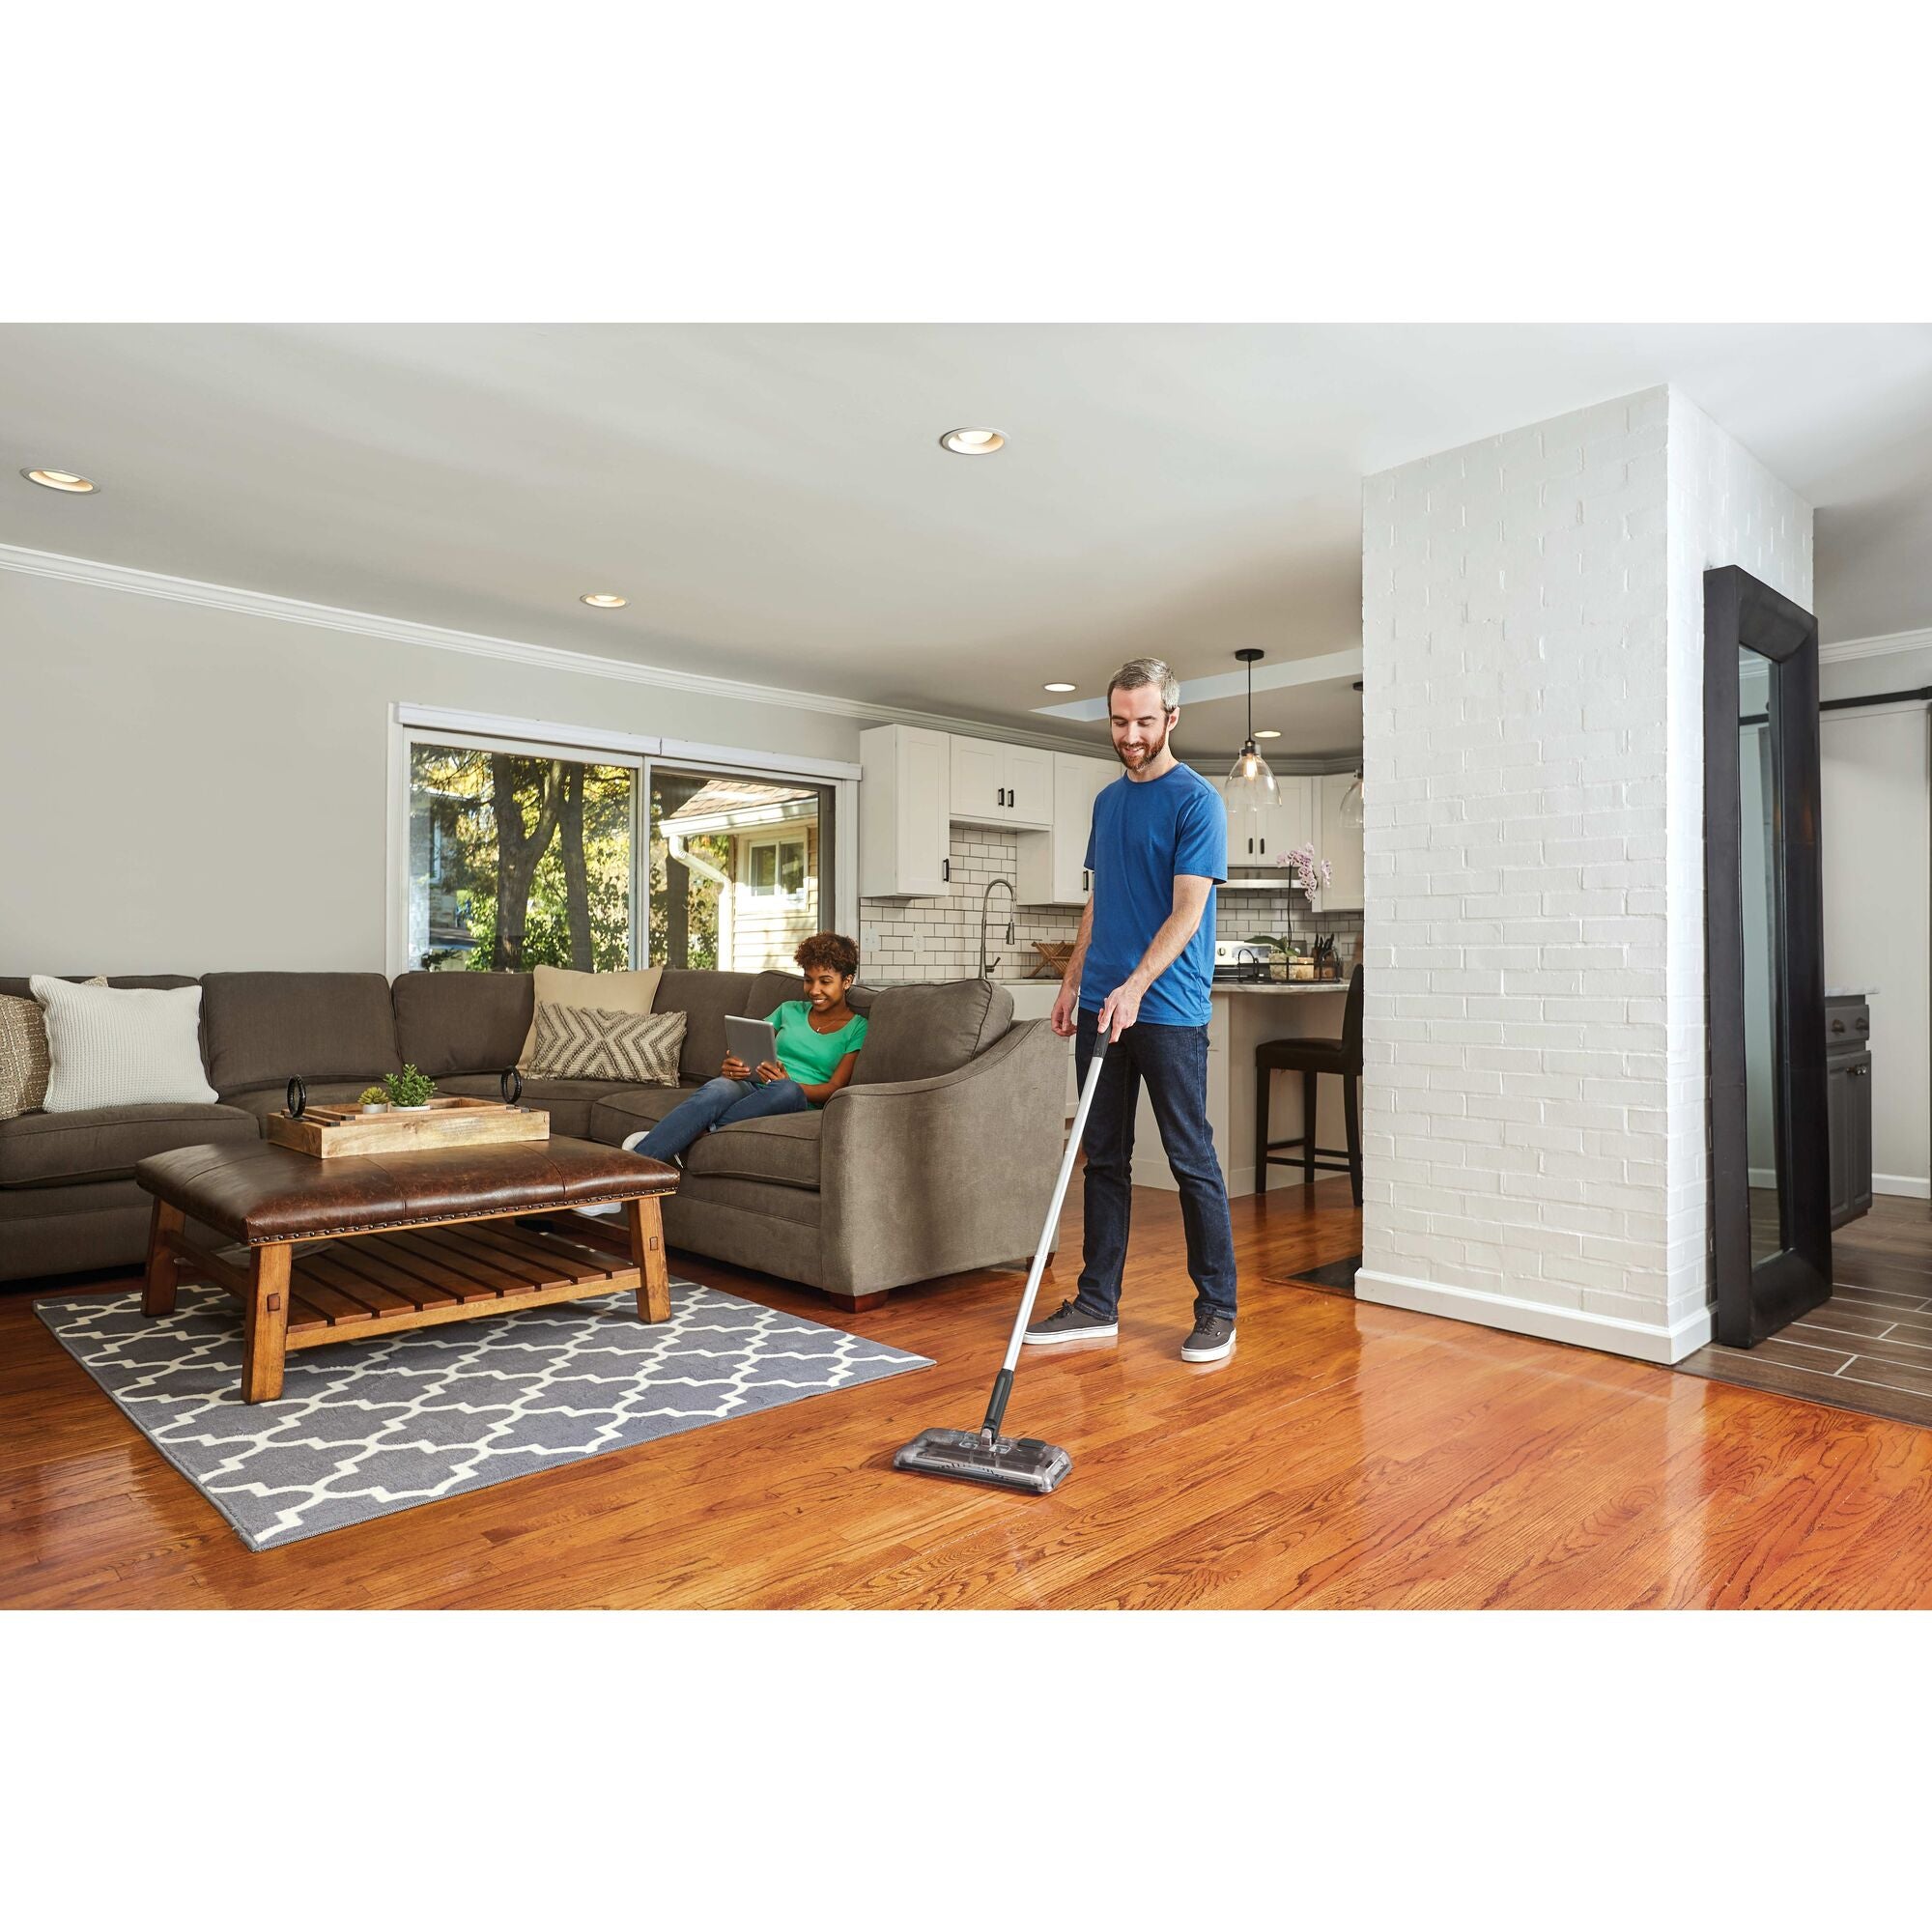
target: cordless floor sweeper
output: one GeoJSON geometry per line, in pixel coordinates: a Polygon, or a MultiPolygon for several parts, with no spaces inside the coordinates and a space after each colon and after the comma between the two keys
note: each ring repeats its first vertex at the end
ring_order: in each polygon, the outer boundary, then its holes
{"type": "Polygon", "coordinates": [[[1067,1450],[1035,1438],[1009,1438],[1000,1434],[1027,1324],[1030,1320],[1106,1054],[1105,1037],[1096,1039],[1004,1362],[994,1383],[984,1419],[979,1430],[927,1429],[896,1452],[893,1462],[897,1468],[1037,1493],[1050,1493],[1072,1467],[1067,1450]]]}

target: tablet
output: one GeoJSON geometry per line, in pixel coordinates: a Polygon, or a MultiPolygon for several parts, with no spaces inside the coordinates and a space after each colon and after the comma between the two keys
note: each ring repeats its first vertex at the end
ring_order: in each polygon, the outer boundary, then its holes
{"type": "Polygon", "coordinates": [[[777,1060],[775,1028],[770,1020],[758,1020],[727,1014],[725,1022],[727,1051],[750,1068],[754,1069],[763,1063],[777,1060]]]}

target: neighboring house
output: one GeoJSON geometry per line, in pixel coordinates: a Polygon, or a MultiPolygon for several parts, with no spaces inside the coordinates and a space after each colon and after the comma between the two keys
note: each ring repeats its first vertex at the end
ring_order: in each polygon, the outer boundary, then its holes
{"type": "Polygon", "coordinates": [[[787,967],[800,942],[820,926],[819,796],[815,790],[736,779],[715,779],[659,822],[670,855],[719,891],[719,965],[736,971],[787,967]],[[688,840],[699,837],[729,838],[729,858],[724,867],[689,849],[688,840]]]}

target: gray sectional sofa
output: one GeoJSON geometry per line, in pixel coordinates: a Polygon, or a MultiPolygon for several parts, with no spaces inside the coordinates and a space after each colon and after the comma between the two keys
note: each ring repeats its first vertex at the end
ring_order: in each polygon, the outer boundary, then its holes
{"type": "MultiPolygon", "coordinates": [[[[690,1151],[678,1193],[663,1204],[671,1245],[812,1286],[851,1307],[910,1282],[1023,1258],[1036,1239],[1063,1143],[1065,1048],[1044,1021],[1012,1023],[1010,994],[991,981],[966,980],[851,992],[870,1025],[854,1081],[821,1111],[739,1123],[707,1137],[690,1151]]],[[[0,1124],[0,1282],[138,1263],[145,1252],[150,1204],[131,1178],[139,1158],[176,1146],[258,1139],[265,1117],[283,1106],[287,1079],[299,1074],[314,1100],[352,1098],[374,1078],[412,1062],[448,1093],[497,1096],[501,1070],[515,1064],[530,1027],[533,993],[528,975],[415,972],[397,979],[353,973],[213,973],[202,977],[202,1059],[220,1102],[26,1115],[0,1124]]],[[[550,1111],[554,1132],[613,1145],[657,1121],[721,1065],[726,1013],[763,1014],[798,992],[795,975],[666,970],[655,1009],[688,1013],[678,1088],[626,1086],[608,1081],[526,1080],[524,1101],[550,1111]]],[[[113,986],[178,986],[195,982],[178,976],[110,978],[113,986]]],[[[0,979],[0,992],[27,995],[26,980],[0,979]]]]}

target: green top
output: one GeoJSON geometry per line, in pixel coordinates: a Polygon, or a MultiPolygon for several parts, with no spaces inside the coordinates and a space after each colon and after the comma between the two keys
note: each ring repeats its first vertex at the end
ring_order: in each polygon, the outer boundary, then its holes
{"type": "Polygon", "coordinates": [[[845,1054],[859,1050],[867,1037],[867,1021],[856,1013],[845,1026],[834,1034],[820,1034],[810,1025],[810,1004],[805,1000],[783,1002],[768,1018],[775,1028],[777,1059],[791,1079],[802,1085],[822,1084],[830,1080],[845,1054]]]}

